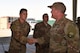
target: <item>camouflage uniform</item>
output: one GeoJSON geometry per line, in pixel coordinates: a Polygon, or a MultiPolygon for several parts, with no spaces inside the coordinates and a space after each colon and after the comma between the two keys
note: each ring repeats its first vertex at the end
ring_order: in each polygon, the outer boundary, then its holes
{"type": "Polygon", "coordinates": [[[79,29],[79,36],[80,34],[80,17],[78,17],[77,23],[76,23],[79,29]]]}
{"type": "Polygon", "coordinates": [[[39,44],[37,43],[35,45],[36,46],[36,53],[49,53],[49,43],[47,45],[46,42],[47,40],[49,40],[49,38],[47,38],[46,33],[48,33],[51,27],[49,24],[46,25],[46,24],[44,24],[44,22],[40,22],[40,23],[38,23],[35,25],[34,33],[33,36],[34,38],[40,38],[40,37],[44,37],[46,41],[45,42],[44,44],[39,44]],[[48,39],[46,40],[46,39],[48,39]]]}
{"type": "MultiPolygon", "coordinates": [[[[49,53],[79,53],[79,32],[77,27],[73,22],[69,20],[64,17],[65,18],[63,18],[57,22],[55,22],[50,31],[47,35],[49,35],[50,39],[50,49],[49,53]]],[[[38,38],[38,43],[40,44],[44,43],[43,39],[44,40],[43,36],[42,38],[38,38]]]]}
{"type": "Polygon", "coordinates": [[[79,36],[80,34],[80,23],[77,23],[79,30],[79,36]]]}
{"type": "Polygon", "coordinates": [[[66,53],[67,50],[67,53],[78,53],[78,51],[79,47],[78,49],[79,44],[78,46],[79,36],[79,32],[77,26],[73,23],[71,23],[73,22],[65,18],[62,18],[59,22],[55,22],[55,23],[52,28],[50,32],[51,36],[50,37],[50,41],[51,45],[50,43],[50,49],[51,49],[50,53],[55,52],[66,53]]]}
{"type": "Polygon", "coordinates": [[[13,22],[12,21],[11,28],[12,33],[11,40],[9,50],[8,52],[11,53],[26,53],[26,49],[27,37],[30,31],[30,26],[27,22],[21,23],[20,22],[19,18],[18,20],[17,20],[13,22]]]}
{"type": "MultiPolygon", "coordinates": [[[[77,23],[76,23],[78,27],[79,31],[79,37],[80,35],[80,17],[78,17],[77,23]]],[[[79,43],[79,49],[80,47],[80,41],[79,43]]]]}

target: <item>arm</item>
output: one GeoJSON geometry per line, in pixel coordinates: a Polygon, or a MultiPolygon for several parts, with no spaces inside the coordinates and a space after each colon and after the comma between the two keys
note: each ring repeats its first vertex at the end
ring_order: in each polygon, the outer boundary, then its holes
{"type": "Polygon", "coordinates": [[[79,33],[78,29],[76,25],[70,22],[69,21],[66,25],[65,29],[64,29],[66,36],[65,34],[65,38],[67,42],[67,46],[69,50],[70,51],[74,51],[78,52],[79,47],[78,43],[79,45],[79,33]]]}
{"type": "Polygon", "coordinates": [[[42,43],[40,44],[44,43],[44,38],[39,36],[43,36],[41,35],[42,31],[40,31],[40,26],[37,24],[36,23],[33,35],[33,38],[35,38],[35,42],[38,43],[42,43]]]}

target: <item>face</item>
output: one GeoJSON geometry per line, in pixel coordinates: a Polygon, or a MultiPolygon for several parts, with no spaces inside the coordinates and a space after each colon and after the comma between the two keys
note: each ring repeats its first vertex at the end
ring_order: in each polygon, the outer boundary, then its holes
{"type": "Polygon", "coordinates": [[[43,21],[47,23],[48,21],[48,15],[45,15],[43,21]]]}
{"type": "Polygon", "coordinates": [[[58,12],[55,8],[51,8],[52,19],[53,17],[55,20],[58,12]]]}
{"type": "Polygon", "coordinates": [[[20,15],[20,19],[24,21],[26,21],[27,16],[27,12],[26,11],[22,11],[20,15]]]}

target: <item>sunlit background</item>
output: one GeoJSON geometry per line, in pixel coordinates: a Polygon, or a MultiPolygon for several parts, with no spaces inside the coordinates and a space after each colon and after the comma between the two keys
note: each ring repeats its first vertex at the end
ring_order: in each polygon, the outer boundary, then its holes
{"type": "MultiPolygon", "coordinates": [[[[71,19],[72,21],[72,1],[74,0],[65,0],[67,1],[63,0],[0,0],[0,17],[5,16],[14,16],[18,17],[19,15],[19,11],[21,8],[25,8],[28,9],[28,18],[33,18],[37,20],[40,20],[38,19],[42,20],[42,16],[44,13],[48,13],[51,21],[51,12],[50,14],[51,10],[51,8],[50,10],[47,6],[52,4],[57,1],[58,1],[62,2],[66,5],[67,9],[65,14],[67,14],[67,18],[71,19]]],[[[77,17],[80,16],[79,13],[80,13],[80,9],[79,4],[80,0],[78,0],[78,10],[77,17]]]]}

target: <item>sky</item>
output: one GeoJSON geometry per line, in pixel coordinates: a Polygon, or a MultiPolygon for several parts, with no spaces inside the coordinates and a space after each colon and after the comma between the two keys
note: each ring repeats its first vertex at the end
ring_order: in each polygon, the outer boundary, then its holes
{"type": "MultiPolygon", "coordinates": [[[[66,14],[68,15],[66,17],[72,20],[72,0],[0,0],[0,17],[5,16],[14,16],[19,17],[19,12],[21,8],[26,8],[28,11],[28,18],[33,18],[37,20],[42,20],[42,16],[44,13],[48,13],[49,15],[49,19],[52,20],[51,15],[51,9],[46,6],[50,5],[54,4],[53,3],[58,1],[63,2],[66,6],[67,9],[65,13],[66,14]]],[[[78,11],[78,15],[76,16],[79,16],[79,13],[80,11],[78,11]]],[[[80,9],[79,7],[78,10],[80,9]]]]}

